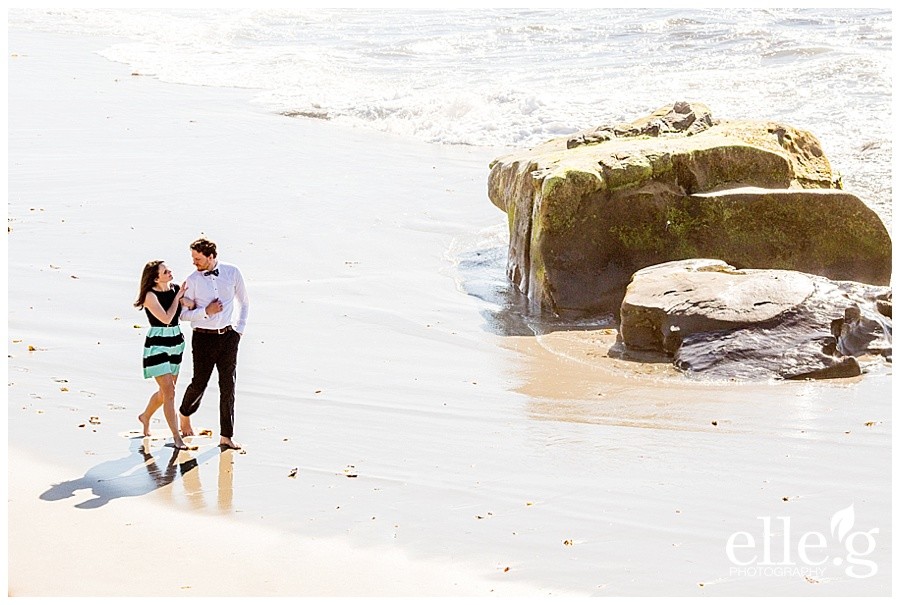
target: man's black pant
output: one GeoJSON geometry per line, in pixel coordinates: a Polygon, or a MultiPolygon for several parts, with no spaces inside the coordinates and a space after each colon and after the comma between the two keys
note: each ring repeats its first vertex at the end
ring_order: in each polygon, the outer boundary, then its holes
{"type": "Polygon", "coordinates": [[[220,434],[224,437],[233,438],[236,367],[240,334],[233,330],[229,330],[221,334],[201,331],[194,329],[192,338],[193,378],[185,393],[179,410],[182,415],[189,416],[198,410],[214,366],[217,371],[220,394],[220,434]]]}

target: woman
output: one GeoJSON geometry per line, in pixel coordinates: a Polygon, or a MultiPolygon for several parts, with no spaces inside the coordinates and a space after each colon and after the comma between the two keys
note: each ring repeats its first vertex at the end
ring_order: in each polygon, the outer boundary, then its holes
{"type": "Polygon", "coordinates": [[[137,417],[142,424],[144,436],[150,436],[149,425],[153,413],[161,406],[174,439],[174,448],[179,449],[188,449],[178,430],[178,420],[175,405],[175,386],[185,345],[185,341],[179,325],[179,316],[182,306],[193,309],[193,302],[184,298],[186,288],[172,285],[173,276],[162,260],[147,262],[142,273],[139,294],[134,306],[145,311],[151,326],[144,341],[143,360],[143,373],[145,378],[154,377],[158,385],[158,391],[151,396],[144,412],[137,417]]]}

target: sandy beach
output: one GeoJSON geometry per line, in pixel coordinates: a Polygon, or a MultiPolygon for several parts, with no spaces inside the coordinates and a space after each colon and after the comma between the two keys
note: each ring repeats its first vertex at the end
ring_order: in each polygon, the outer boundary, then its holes
{"type": "MultiPolygon", "coordinates": [[[[249,91],[170,85],[94,54],[109,41],[10,30],[8,49],[8,594],[12,596],[437,596],[539,595],[592,596],[888,596],[892,589],[892,368],[876,364],[860,379],[752,384],[692,382],[665,365],[628,363],[605,355],[616,334],[597,326],[532,328],[488,283],[505,251],[506,218],[486,198],[488,163],[504,149],[428,145],[394,136],[268,113],[248,103],[249,91]],[[147,319],[131,306],[144,262],[164,258],[180,284],[192,269],[188,244],[202,234],[218,242],[221,259],[242,268],[252,305],[238,363],[236,432],[242,452],[218,450],[218,391],[212,382],[193,425],[213,433],[188,439],[198,450],[176,453],[160,412],[145,440],[136,419],[155,387],[141,377],[140,357],[147,319]],[[822,535],[812,565],[803,564],[800,544],[805,533],[822,535]],[[726,551],[735,533],[752,540],[735,564],[726,551]]],[[[178,398],[191,377],[189,364],[179,380],[178,398]]]]}

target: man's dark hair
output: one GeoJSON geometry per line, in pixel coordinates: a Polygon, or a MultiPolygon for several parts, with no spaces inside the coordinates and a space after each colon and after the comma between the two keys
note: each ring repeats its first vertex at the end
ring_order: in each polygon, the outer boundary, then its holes
{"type": "Polygon", "coordinates": [[[216,244],[213,242],[204,238],[200,238],[190,244],[190,249],[198,252],[208,257],[216,257],[217,253],[216,244]]]}

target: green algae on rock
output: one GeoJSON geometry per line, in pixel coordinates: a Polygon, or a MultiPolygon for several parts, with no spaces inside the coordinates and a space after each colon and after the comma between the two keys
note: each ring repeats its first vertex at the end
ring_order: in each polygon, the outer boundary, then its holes
{"type": "Polygon", "coordinates": [[[663,108],[632,123],[595,128],[546,142],[532,149],[499,158],[492,162],[487,191],[492,202],[508,214],[510,235],[507,275],[538,311],[558,314],[617,312],[632,273],[646,266],[694,257],[719,258],[735,266],[795,270],[835,279],[888,284],[891,272],[891,239],[880,218],[857,197],[841,190],[840,176],[833,171],[816,138],[810,133],[770,121],[716,121],[706,106],[681,102],[663,108]]]}

